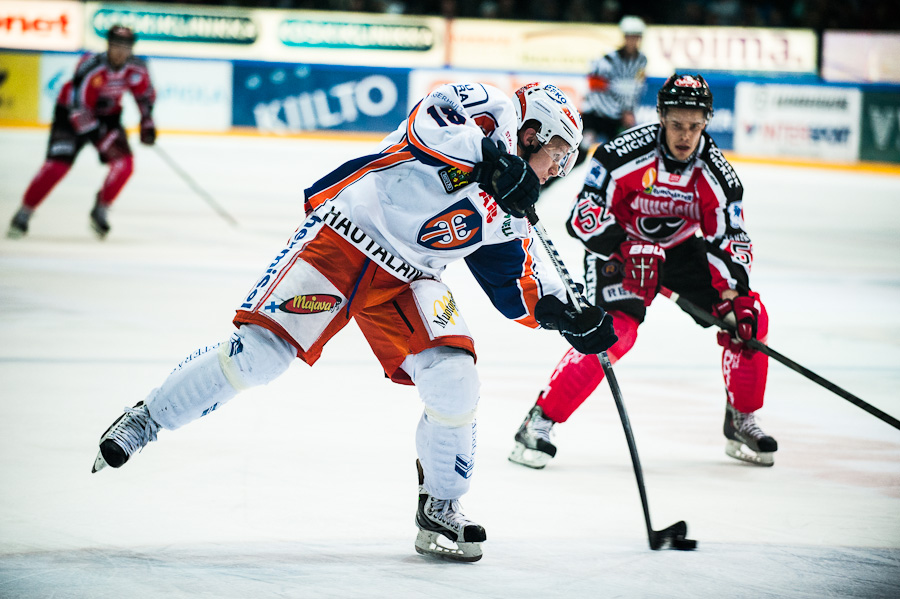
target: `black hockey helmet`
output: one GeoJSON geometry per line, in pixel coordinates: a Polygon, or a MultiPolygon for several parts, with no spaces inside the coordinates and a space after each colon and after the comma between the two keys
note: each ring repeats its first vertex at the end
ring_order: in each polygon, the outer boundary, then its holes
{"type": "Polygon", "coordinates": [[[698,74],[691,75],[675,73],[667,79],[657,94],[657,111],[662,116],[667,108],[700,108],[704,110],[707,120],[713,116],[713,96],[708,84],[702,76],[698,74]]]}
{"type": "Polygon", "coordinates": [[[107,33],[107,41],[110,43],[133,46],[136,41],[136,36],[132,29],[129,28],[122,25],[116,24],[109,29],[107,33]]]}

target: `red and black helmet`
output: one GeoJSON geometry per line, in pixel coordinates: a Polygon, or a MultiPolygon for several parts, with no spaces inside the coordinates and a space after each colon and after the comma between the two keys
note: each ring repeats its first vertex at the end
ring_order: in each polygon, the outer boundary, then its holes
{"type": "Polygon", "coordinates": [[[713,95],[705,79],[699,74],[692,75],[675,73],[663,84],[657,95],[657,110],[662,116],[667,108],[699,108],[704,110],[707,119],[711,118],[713,113],[713,95]]]}
{"type": "Polygon", "coordinates": [[[107,41],[110,43],[133,46],[136,41],[136,36],[132,29],[118,24],[112,26],[107,33],[107,41]]]}

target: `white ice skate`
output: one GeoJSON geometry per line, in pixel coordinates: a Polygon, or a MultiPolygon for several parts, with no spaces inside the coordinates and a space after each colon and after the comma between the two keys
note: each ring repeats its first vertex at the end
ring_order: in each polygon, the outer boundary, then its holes
{"type": "Polygon", "coordinates": [[[424,478],[421,466],[417,459],[417,468],[419,479],[419,487],[418,508],[416,516],[416,524],[419,530],[415,543],[415,548],[418,553],[455,561],[472,562],[480,560],[483,554],[481,544],[487,538],[483,527],[469,520],[463,515],[461,506],[458,500],[445,500],[434,498],[424,490],[424,478]]]}
{"type": "Polygon", "coordinates": [[[557,448],[551,441],[551,431],[555,422],[545,417],[541,408],[535,405],[528,413],[515,436],[515,447],[507,458],[512,462],[536,469],[543,469],[556,454],[557,448]]]}
{"type": "Polygon", "coordinates": [[[156,439],[159,426],[152,418],[146,405],[141,401],[132,408],[126,408],[125,413],[116,420],[100,438],[99,450],[92,469],[92,473],[99,471],[108,465],[114,468],[120,468],[137,451],[156,439]]]}
{"type": "Polygon", "coordinates": [[[756,422],[754,413],[743,413],[738,411],[728,402],[726,406],[726,412],[724,424],[724,433],[727,439],[725,451],[727,455],[736,459],[757,465],[769,467],[774,464],[774,453],[778,447],[775,439],[762,431],[756,422]]]}

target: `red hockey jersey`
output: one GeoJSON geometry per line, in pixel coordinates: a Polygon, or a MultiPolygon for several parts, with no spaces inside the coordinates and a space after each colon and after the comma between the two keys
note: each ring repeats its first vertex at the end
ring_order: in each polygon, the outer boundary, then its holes
{"type": "Polygon", "coordinates": [[[695,154],[687,163],[677,162],[666,156],[662,143],[662,128],[658,123],[633,128],[597,148],[591,160],[591,169],[575,202],[567,224],[570,234],[580,239],[588,250],[606,259],[617,253],[622,242],[629,238],[653,242],[667,250],[694,235],[702,235],[708,242],[708,259],[713,285],[719,291],[749,286],[749,273],[752,261],[752,245],[744,226],[742,201],[743,187],[734,170],[705,130],[695,154]]]}

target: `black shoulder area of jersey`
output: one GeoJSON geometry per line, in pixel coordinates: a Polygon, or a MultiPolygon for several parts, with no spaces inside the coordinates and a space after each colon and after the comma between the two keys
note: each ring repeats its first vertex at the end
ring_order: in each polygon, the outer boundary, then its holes
{"type": "Polygon", "coordinates": [[[126,65],[134,66],[146,69],[146,62],[143,58],[133,55],[131,55],[126,61],[126,65]]]}
{"type": "Polygon", "coordinates": [[[77,84],[88,73],[106,62],[106,57],[105,53],[100,53],[98,54],[91,54],[77,66],[73,80],[77,84]]]}
{"type": "Polygon", "coordinates": [[[733,167],[725,157],[709,133],[703,130],[704,147],[701,153],[700,158],[708,165],[710,170],[725,190],[736,190],[742,187],[741,181],[733,167]]]}
{"type": "Polygon", "coordinates": [[[640,156],[656,150],[660,126],[659,122],[633,127],[607,142],[599,145],[593,156],[609,170],[616,168],[629,162],[640,156]]]}

